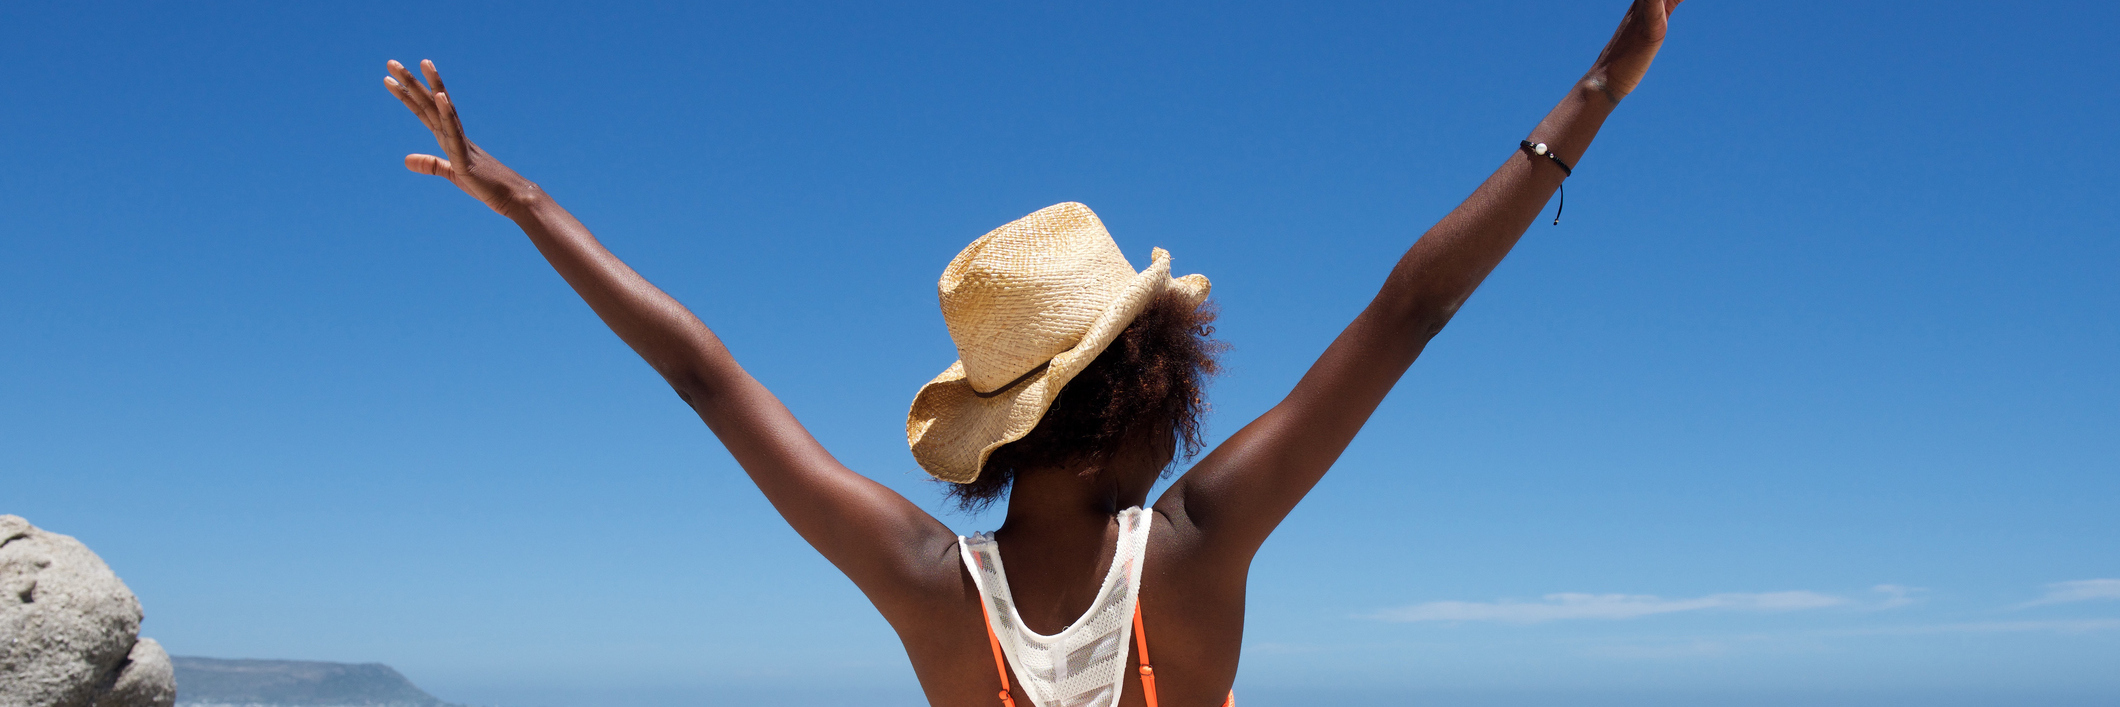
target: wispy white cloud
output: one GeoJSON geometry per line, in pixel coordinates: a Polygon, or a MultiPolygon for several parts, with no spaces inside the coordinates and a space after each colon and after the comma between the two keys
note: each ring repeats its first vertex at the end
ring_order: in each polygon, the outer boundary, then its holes
{"type": "Polygon", "coordinates": [[[1728,642],[1713,640],[1692,640],[1683,642],[1669,643],[1602,644],[1590,646],[1579,652],[1585,656],[1637,660],[1645,659],[1656,660],[1712,657],[1725,655],[1731,652],[1731,646],[1728,642]]]}
{"type": "Polygon", "coordinates": [[[1916,635],[1974,633],[2054,633],[2077,634],[2120,630],[2120,619],[2083,619],[2077,620],[1996,621],[1850,629],[1822,632],[1821,635],[1916,635]]]}
{"type": "Polygon", "coordinates": [[[2089,579],[2053,583],[2046,585],[2047,593],[2040,598],[2011,607],[2017,609],[2046,605],[2086,601],[2120,599],[2120,579],[2089,579]]]}
{"type": "Polygon", "coordinates": [[[1533,623],[1570,619],[1628,619],[1660,614],[1712,610],[1755,611],[1789,611],[1830,607],[1848,603],[1847,599],[1808,591],[1785,591],[1760,593],[1722,593],[1687,599],[1669,599],[1648,595],[1562,593],[1545,595],[1539,602],[1502,601],[1489,603],[1453,601],[1432,602],[1384,610],[1368,617],[1392,622],[1457,621],[1490,621],[1512,623],[1533,623]]]}
{"type": "Polygon", "coordinates": [[[2120,619],[2082,619],[2072,620],[1988,621],[1768,632],[1689,637],[1643,636],[1629,642],[1593,644],[1579,651],[1582,655],[1604,658],[1639,660],[1666,660],[1716,657],[1744,651],[1771,650],[1817,650],[1821,639],[1892,636],[1924,636],[1970,634],[2043,634],[2072,635],[2120,632],[2120,619]]]}
{"type": "Polygon", "coordinates": [[[1881,610],[1899,608],[1916,603],[1921,600],[1910,595],[1927,590],[1920,588],[1889,584],[1881,584],[1871,588],[1876,592],[1885,594],[1886,598],[1871,608],[1881,610]]]}

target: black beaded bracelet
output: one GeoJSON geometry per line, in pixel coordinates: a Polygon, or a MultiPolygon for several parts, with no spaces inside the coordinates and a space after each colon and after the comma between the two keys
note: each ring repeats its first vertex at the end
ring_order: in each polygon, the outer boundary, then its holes
{"type": "MultiPolygon", "coordinates": [[[[1528,140],[1522,140],[1519,148],[1535,158],[1544,157],[1563,170],[1564,176],[1572,176],[1572,168],[1551,151],[1545,143],[1534,143],[1528,140]]],[[[1561,212],[1565,206],[1565,183],[1562,184],[1559,194],[1560,198],[1553,224],[1557,226],[1561,212]]]]}

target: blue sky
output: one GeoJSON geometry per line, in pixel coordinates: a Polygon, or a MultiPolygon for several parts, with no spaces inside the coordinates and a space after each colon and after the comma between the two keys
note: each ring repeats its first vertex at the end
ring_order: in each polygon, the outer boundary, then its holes
{"type": "MultiPolygon", "coordinates": [[[[556,194],[621,256],[700,314],[844,462],[944,513],[899,434],[911,393],[954,358],[935,306],[933,280],[956,249],[992,227],[1060,200],[1089,203],[1137,263],[1156,245],[1215,282],[1230,370],[1213,391],[1217,439],[1271,405],[1372,293],[1396,255],[1494,168],[1597,53],[1623,3],[1493,3],[627,6],[366,4],[362,6],[13,4],[0,22],[0,55],[15,73],[0,125],[0,509],[88,542],[142,595],[149,634],[178,654],[387,662],[450,701],[552,707],[836,699],[915,705],[916,687],[893,635],[852,586],[787,530],[688,410],[591,315],[507,222],[398,160],[434,144],[380,85],[385,59],[438,61],[476,141],[556,194]]],[[[2112,131],[2118,96],[2112,3],[1815,5],[1696,0],[1681,8],[1659,63],[1576,169],[1562,226],[1538,225],[1414,368],[1349,452],[1257,558],[1239,690],[1254,704],[1310,704],[1321,686],[1366,699],[1434,704],[2111,704],[2120,689],[2120,286],[2112,131]]],[[[992,527],[996,517],[946,514],[960,531],[992,527]]]]}

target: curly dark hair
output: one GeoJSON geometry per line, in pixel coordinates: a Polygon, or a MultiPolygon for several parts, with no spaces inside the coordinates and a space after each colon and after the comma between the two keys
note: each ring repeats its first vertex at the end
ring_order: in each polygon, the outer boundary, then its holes
{"type": "Polygon", "coordinates": [[[1169,432],[1177,442],[1173,462],[1194,456],[1202,449],[1201,428],[1207,406],[1204,393],[1207,381],[1220,370],[1217,358],[1227,345],[1212,339],[1217,311],[1208,301],[1194,306],[1176,292],[1166,291],[1150,304],[1092,363],[1065,385],[1036,427],[1026,436],[992,451],[975,482],[949,485],[948,494],[963,511],[977,512],[1006,496],[1018,470],[1087,461],[1083,476],[1095,475],[1127,443],[1169,432]]]}

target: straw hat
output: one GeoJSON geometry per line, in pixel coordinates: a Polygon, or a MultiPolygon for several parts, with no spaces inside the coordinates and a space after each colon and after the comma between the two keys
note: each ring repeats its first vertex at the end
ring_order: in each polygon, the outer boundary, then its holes
{"type": "Polygon", "coordinates": [[[917,462],[935,478],[960,484],[976,480],[990,452],[1031,432],[1064,385],[1090,364],[1165,289],[1177,291],[1196,304],[1207,297],[1210,282],[1200,274],[1171,279],[1168,252],[1156,247],[1149,268],[1136,273],[1094,213],[1082,204],[1070,202],[1044,208],[978,238],[953,259],[938,282],[945,322],[961,359],[920,389],[907,419],[907,439],[917,462]]]}

